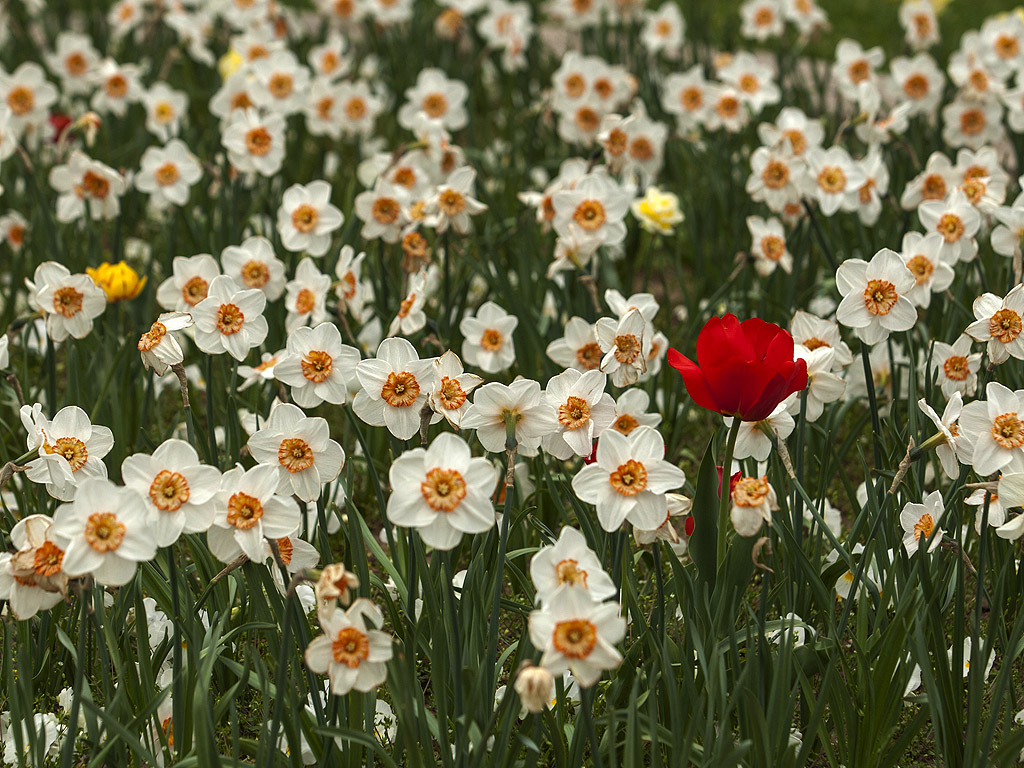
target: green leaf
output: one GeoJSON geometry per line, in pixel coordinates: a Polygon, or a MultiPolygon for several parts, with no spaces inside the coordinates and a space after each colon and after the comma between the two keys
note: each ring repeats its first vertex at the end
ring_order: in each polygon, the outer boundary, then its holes
{"type": "Polygon", "coordinates": [[[713,447],[713,439],[709,441],[699,468],[695,496],[693,500],[692,513],[694,521],[694,531],[690,538],[689,553],[697,567],[700,580],[705,583],[713,590],[715,585],[717,565],[716,558],[719,494],[719,481],[713,447]]]}

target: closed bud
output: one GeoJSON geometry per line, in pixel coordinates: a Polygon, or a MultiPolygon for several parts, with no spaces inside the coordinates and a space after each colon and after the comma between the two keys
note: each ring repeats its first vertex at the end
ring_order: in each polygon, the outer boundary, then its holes
{"type": "Polygon", "coordinates": [[[554,697],[554,680],[552,674],[545,668],[527,664],[520,669],[514,684],[514,688],[526,710],[531,713],[539,713],[547,707],[554,697]]]}

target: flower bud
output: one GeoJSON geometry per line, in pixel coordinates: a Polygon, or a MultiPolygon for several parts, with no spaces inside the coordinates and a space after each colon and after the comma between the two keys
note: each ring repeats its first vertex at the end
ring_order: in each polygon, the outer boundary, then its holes
{"type": "Polygon", "coordinates": [[[514,684],[514,688],[526,710],[531,713],[539,713],[548,706],[554,696],[554,680],[552,674],[545,668],[528,664],[520,669],[514,684]]]}

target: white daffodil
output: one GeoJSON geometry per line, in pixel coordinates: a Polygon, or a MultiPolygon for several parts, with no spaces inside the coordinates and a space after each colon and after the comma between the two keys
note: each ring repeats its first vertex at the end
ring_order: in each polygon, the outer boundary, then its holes
{"type": "Polygon", "coordinates": [[[588,591],[595,601],[602,601],[616,596],[618,590],[610,577],[603,569],[597,556],[589,547],[582,532],[565,525],[554,543],[540,548],[530,561],[530,574],[540,603],[545,604],[560,590],[577,588],[588,591]]]}
{"type": "Polygon", "coordinates": [[[331,323],[323,323],[313,328],[304,326],[295,329],[288,337],[287,352],[274,368],[274,374],[277,379],[290,387],[292,399],[299,407],[312,408],[323,402],[340,405],[347,401],[349,388],[348,381],[355,378],[354,373],[361,357],[358,350],[342,343],[340,331],[331,323]]]}
{"type": "Polygon", "coordinates": [[[91,574],[99,583],[109,586],[125,585],[135,574],[137,563],[152,560],[156,554],[156,543],[152,535],[155,513],[148,509],[142,497],[130,488],[116,486],[104,477],[94,477],[79,483],[74,501],[58,508],[54,516],[53,527],[56,540],[63,545],[64,555],[62,565],[65,573],[72,578],[91,574]]]}
{"type": "Polygon", "coordinates": [[[942,236],[943,242],[938,254],[940,259],[950,265],[954,265],[961,261],[971,261],[976,257],[978,250],[975,238],[981,225],[981,216],[977,209],[972,206],[960,189],[954,189],[945,199],[924,201],[918,208],[918,215],[925,230],[929,232],[936,232],[942,236]]]}
{"type": "MultiPolygon", "coordinates": [[[[421,411],[432,388],[434,372],[433,358],[421,360],[412,344],[404,338],[394,337],[381,341],[376,357],[360,361],[356,367],[356,375],[362,388],[353,400],[353,411],[365,422],[374,426],[386,426],[395,437],[408,440],[420,430],[421,411]]],[[[439,420],[440,416],[434,415],[433,420],[439,420]]]]}
{"type": "Polygon", "coordinates": [[[200,254],[190,257],[174,257],[172,264],[172,275],[163,281],[157,290],[156,298],[159,304],[168,311],[191,312],[194,307],[208,297],[210,283],[221,274],[215,258],[208,254],[200,254]]]}
{"type": "Polygon", "coordinates": [[[531,643],[543,653],[540,664],[556,676],[570,670],[581,687],[590,687],[599,680],[603,671],[617,668],[623,659],[615,647],[625,637],[626,621],[620,614],[620,606],[614,602],[596,602],[586,590],[566,589],[552,596],[542,609],[533,611],[529,618],[529,632],[531,643]]]}
{"type": "Polygon", "coordinates": [[[1019,360],[1024,360],[1024,337],[1020,334],[1024,326],[1024,285],[1017,285],[1002,298],[990,293],[984,293],[974,301],[972,309],[977,320],[966,328],[965,333],[977,341],[987,342],[989,360],[997,365],[1006,361],[1011,356],[1019,360]]]}
{"type": "Polygon", "coordinates": [[[942,531],[939,527],[944,510],[941,491],[933,491],[924,498],[923,503],[910,503],[906,504],[900,514],[900,522],[904,532],[903,545],[908,555],[912,555],[918,550],[922,540],[929,542],[929,552],[937,548],[942,539],[942,531]]]}
{"type": "Polygon", "coordinates": [[[41,405],[22,406],[20,413],[22,422],[28,433],[27,445],[29,450],[38,449],[38,457],[29,462],[25,477],[34,482],[45,484],[48,494],[64,502],[74,498],[78,486],[88,478],[107,478],[107,469],[102,460],[110,451],[114,442],[110,429],[100,425],[93,425],[84,411],[76,406],[65,406],[50,421],[43,415],[41,405]]]}
{"type": "Polygon", "coordinates": [[[389,474],[392,491],[387,507],[387,518],[395,525],[416,529],[425,543],[438,549],[447,550],[457,545],[464,534],[482,533],[494,527],[496,519],[492,498],[497,479],[497,470],[487,458],[472,457],[469,446],[463,439],[450,433],[442,433],[426,448],[416,448],[406,452],[393,462],[389,474]]]}
{"type": "Polygon", "coordinates": [[[461,361],[453,351],[449,350],[434,361],[435,371],[434,384],[429,401],[434,412],[441,415],[457,430],[462,427],[462,419],[471,404],[467,395],[484,381],[482,377],[469,373],[465,373],[461,361]]]}
{"type": "Polygon", "coordinates": [[[266,304],[266,295],[258,289],[239,290],[233,278],[223,275],[215,278],[210,284],[208,296],[191,310],[195,326],[195,340],[198,347],[208,354],[219,354],[226,351],[241,363],[246,357],[250,349],[263,343],[268,331],[267,321],[262,314],[266,304]]]}
{"type": "Polygon", "coordinates": [[[228,159],[236,169],[245,173],[257,173],[267,177],[276,175],[283,163],[285,154],[285,121],[283,116],[279,114],[262,115],[254,109],[232,111],[228,118],[228,122],[222,133],[222,143],[228,151],[228,159]]]}
{"type": "Polygon", "coordinates": [[[564,368],[572,367],[580,371],[592,370],[599,367],[603,354],[597,340],[596,325],[588,322],[582,318],[574,316],[566,323],[563,336],[550,343],[546,349],[547,356],[553,361],[564,368]]]}
{"type": "Polygon", "coordinates": [[[915,278],[898,254],[888,249],[882,249],[868,262],[858,259],[848,259],[839,266],[836,275],[836,284],[843,298],[836,312],[836,318],[841,324],[854,329],[859,338],[869,344],[875,344],[887,338],[891,332],[910,330],[918,320],[916,310],[906,295],[916,284],[915,278]]]}
{"type": "Polygon", "coordinates": [[[140,161],[140,169],[134,180],[135,187],[140,191],[149,195],[154,208],[162,209],[171,205],[182,206],[187,204],[192,186],[199,182],[202,176],[202,169],[200,163],[181,140],[173,139],[162,148],[154,147],[147,148],[140,161]]]}
{"type": "Polygon", "coordinates": [[[1009,472],[1024,472],[1024,413],[1024,398],[997,382],[989,382],[986,388],[986,401],[972,401],[964,406],[959,419],[960,430],[970,446],[968,450],[971,462],[978,475],[985,476],[1004,469],[1009,472]]]}
{"type": "Polygon", "coordinates": [[[959,478],[961,460],[969,464],[970,455],[969,444],[961,433],[957,422],[963,410],[963,402],[959,392],[954,392],[947,404],[941,417],[927,404],[924,398],[918,401],[919,408],[934,424],[943,438],[935,446],[943,471],[949,478],[955,480],[959,478]]]}
{"type": "Polygon", "coordinates": [[[659,432],[649,427],[638,427],[627,437],[612,429],[606,430],[598,440],[596,462],[583,467],[573,478],[572,487],[581,500],[595,505],[600,523],[606,531],[616,531],[625,520],[642,529],[653,530],[663,522],[667,513],[666,492],[682,485],[685,480],[684,472],[664,459],[664,442],[659,432]]]}
{"type": "Polygon", "coordinates": [[[320,272],[312,258],[305,258],[298,265],[294,279],[286,283],[285,306],[288,313],[285,322],[286,332],[291,333],[300,326],[320,324],[327,319],[326,298],[331,285],[330,277],[320,272]]]}
{"type": "Polygon", "coordinates": [[[474,317],[466,317],[461,320],[459,328],[464,338],[462,356],[468,364],[473,365],[488,373],[494,373],[507,369],[515,362],[515,350],[512,334],[519,322],[518,317],[510,314],[493,302],[488,301],[479,307],[474,317]]]}
{"type": "Polygon", "coordinates": [[[62,567],[64,549],[56,543],[51,519],[48,515],[34,514],[19,520],[10,531],[10,541],[15,553],[0,552],[0,598],[8,601],[13,614],[20,621],[28,620],[40,611],[48,610],[64,599],[68,578],[62,567]]]}
{"type": "MultiPolygon", "coordinates": [[[[839,400],[844,394],[847,384],[840,376],[832,372],[835,367],[834,359],[836,354],[836,349],[825,346],[809,351],[803,345],[795,345],[794,350],[794,359],[804,359],[807,365],[808,381],[805,398],[807,402],[804,415],[808,422],[815,422],[821,415],[826,404],[839,400]]],[[[799,414],[800,410],[799,398],[795,398],[791,403],[790,412],[794,415],[799,414]]]]}
{"type": "Polygon", "coordinates": [[[479,440],[485,449],[493,453],[503,453],[506,449],[506,424],[510,419],[514,427],[514,436],[521,456],[532,456],[537,454],[542,436],[555,429],[557,422],[555,412],[544,399],[538,382],[528,379],[517,379],[509,385],[493,382],[480,387],[475,393],[473,403],[462,418],[462,429],[475,429],[479,440]]]}
{"type": "Polygon", "coordinates": [[[549,380],[544,394],[550,406],[557,414],[557,428],[543,436],[541,445],[546,452],[562,460],[568,459],[574,455],[584,457],[590,456],[593,451],[593,440],[612,424],[615,417],[615,404],[610,394],[604,392],[607,376],[596,369],[582,373],[571,368],[549,380]]]}
{"type": "Polygon", "coordinates": [[[198,533],[207,531],[213,522],[215,512],[214,499],[220,487],[220,473],[216,467],[201,464],[194,448],[185,441],[170,438],[160,445],[152,455],[139,453],[126,458],[122,464],[121,473],[125,486],[134,490],[146,501],[153,513],[151,535],[157,547],[171,546],[183,533],[198,533]]]}
{"type": "Polygon", "coordinates": [[[183,363],[183,351],[173,333],[190,327],[194,324],[190,314],[179,312],[161,313],[156,322],[152,324],[150,330],[143,334],[138,341],[137,348],[140,353],[144,368],[152,368],[158,376],[164,376],[171,366],[183,363]]]}
{"type": "Polygon", "coordinates": [[[965,396],[972,396],[976,393],[978,374],[982,357],[982,353],[971,353],[972,339],[967,334],[963,334],[951,345],[936,341],[933,346],[931,357],[931,372],[936,375],[943,395],[949,399],[955,392],[965,396]]]}
{"type": "Polygon", "coordinates": [[[324,634],[314,638],[305,651],[305,663],[313,673],[329,675],[331,693],[341,697],[353,690],[365,693],[377,688],[386,679],[387,669],[386,664],[393,656],[392,638],[378,629],[383,623],[383,616],[378,608],[366,598],[359,598],[345,612],[337,611],[321,623],[324,634]]]}
{"type": "Polygon", "coordinates": [[[243,553],[251,560],[259,562],[265,558],[265,538],[274,539],[292,535],[300,526],[300,516],[297,504],[290,496],[276,495],[279,484],[278,466],[260,464],[246,471],[239,465],[222,475],[220,489],[216,497],[214,522],[207,532],[208,543],[212,554],[223,562],[230,562],[243,553]]]}
{"type": "Polygon", "coordinates": [[[45,314],[47,335],[56,342],[62,342],[70,336],[77,339],[85,338],[92,330],[93,320],[104,312],[107,302],[105,292],[86,274],[71,274],[67,268],[57,262],[47,261],[39,265],[35,270],[32,281],[27,283],[29,290],[29,304],[35,309],[40,310],[45,314]]]}
{"type": "Polygon", "coordinates": [[[324,255],[330,246],[332,234],[344,224],[344,217],[340,210],[330,203],[331,185],[325,181],[317,180],[305,185],[294,184],[284,192],[281,206],[278,210],[277,227],[283,247],[292,252],[307,252],[310,256],[319,257],[324,255]]]}
{"type": "Polygon", "coordinates": [[[771,512],[778,508],[775,490],[767,481],[766,477],[741,477],[731,484],[731,492],[730,520],[739,536],[750,537],[756,536],[760,531],[763,523],[771,524],[771,512]]]}
{"type": "Polygon", "coordinates": [[[639,309],[633,308],[617,321],[611,318],[602,318],[597,321],[596,330],[599,345],[603,354],[600,370],[609,375],[614,386],[625,387],[635,383],[641,374],[647,371],[647,360],[651,347],[652,339],[648,325],[639,309]]]}
{"type": "Polygon", "coordinates": [[[228,246],[221,253],[220,258],[224,274],[233,278],[241,289],[260,289],[266,296],[268,301],[276,301],[284,292],[286,284],[284,263],[275,255],[271,242],[262,236],[253,236],[245,239],[240,246],[228,246]]]}
{"type": "Polygon", "coordinates": [[[260,463],[278,467],[279,477],[278,493],[285,495],[294,494],[304,502],[315,502],[321,493],[322,486],[335,480],[344,464],[345,454],[340,445],[331,439],[327,420],[317,417],[306,417],[299,407],[288,403],[276,405],[262,428],[251,436],[247,444],[251,454],[260,463]]]}

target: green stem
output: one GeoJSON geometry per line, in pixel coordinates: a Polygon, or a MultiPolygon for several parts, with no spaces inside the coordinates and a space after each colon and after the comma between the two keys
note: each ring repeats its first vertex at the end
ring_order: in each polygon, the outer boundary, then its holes
{"type": "Polygon", "coordinates": [[[599,752],[599,745],[593,720],[593,711],[594,696],[592,688],[583,688],[581,685],[581,693],[583,716],[591,749],[591,764],[596,768],[603,768],[603,764],[599,752]]]}
{"type": "MultiPolygon", "coordinates": [[[[172,727],[177,724],[179,735],[184,722],[184,701],[182,669],[183,664],[182,655],[181,629],[184,618],[181,613],[179,586],[179,577],[173,544],[166,548],[166,553],[172,599],[173,623],[173,645],[172,708],[172,727]]],[[[169,744],[169,749],[173,751],[174,747],[169,744]]]]}
{"type": "MultiPolygon", "coordinates": [[[[79,596],[79,633],[77,651],[77,657],[75,661],[75,683],[73,689],[68,723],[69,733],[77,733],[77,727],[82,693],[84,689],[84,681],[86,646],[89,629],[89,625],[86,619],[88,603],[84,591],[79,596]]],[[[75,736],[70,736],[65,739],[61,752],[61,768],[71,768],[74,758],[75,736]]]]}
{"type": "Polygon", "coordinates": [[[459,620],[456,608],[451,560],[451,551],[442,552],[443,577],[446,581],[444,592],[445,608],[448,615],[447,621],[452,633],[451,644],[453,674],[454,696],[455,744],[458,765],[464,765],[465,755],[463,729],[464,700],[462,684],[462,644],[459,628],[459,620]]]}
{"type": "Polygon", "coordinates": [[[485,660],[488,685],[484,690],[485,694],[495,689],[497,656],[497,642],[499,626],[500,602],[511,515],[512,498],[514,494],[514,471],[517,448],[515,429],[516,424],[515,417],[510,416],[506,418],[506,444],[507,464],[505,482],[505,492],[504,509],[500,534],[497,558],[497,570],[494,583],[487,652],[485,660]]]}
{"type": "Polygon", "coordinates": [[[727,440],[726,451],[722,468],[719,493],[720,497],[719,505],[717,550],[716,569],[722,566],[726,555],[726,545],[729,517],[729,501],[731,497],[729,490],[729,481],[731,474],[731,465],[740,426],[742,422],[738,417],[734,417],[727,440]]]}

